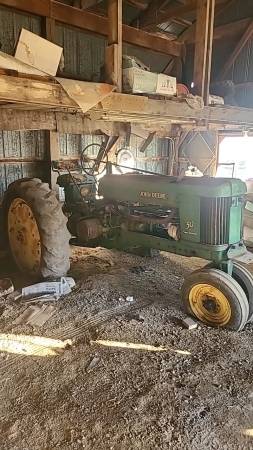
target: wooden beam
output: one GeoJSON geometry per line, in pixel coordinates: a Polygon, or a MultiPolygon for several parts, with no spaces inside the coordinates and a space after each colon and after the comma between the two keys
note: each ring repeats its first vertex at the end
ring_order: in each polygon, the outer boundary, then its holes
{"type": "MultiPolygon", "coordinates": [[[[107,39],[108,33],[108,19],[89,13],[53,0],[47,5],[52,7],[46,9],[43,0],[34,1],[24,0],[0,0],[0,5],[9,6],[25,12],[36,14],[43,17],[50,17],[61,23],[83,30],[85,32],[104,37],[107,39]]],[[[175,56],[181,56],[182,48],[181,44],[172,42],[161,37],[152,35],[136,29],[127,25],[123,25],[123,42],[137,47],[144,48],[157,53],[175,56]]],[[[46,0],[46,4],[50,1],[46,0]]]]}
{"type": "Polygon", "coordinates": [[[1,0],[0,4],[4,6],[5,6],[19,10],[42,16],[43,17],[50,17],[51,15],[51,0],[1,0]]]}
{"type": "Polygon", "coordinates": [[[121,93],[122,87],[122,0],[108,0],[108,18],[110,25],[108,32],[108,45],[105,50],[105,63],[106,81],[110,84],[117,86],[116,91],[121,93]]]}
{"type": "Polygon", "coordinates": [[[241,39],[238,43],[236,47],[226,62],[217,78],[217,82],[223,80],[225,76],[233,64],[236,59],[239,55],[243,48],[251,37],[252,37],[253,31],[253,21],[252,21],[241,39]]]}
{"type": "MultiPolygon", "coordinates": [[[[82,11],[52,0],[52,16],[55,20],[69,25],[107,38],[108,34],[108,19],[94,15],[86,11],[82,11]]],[[[158,36],[155,36],[150,34],[126,25],[122,25],[122,38],[125,43],[135,46],[148,49],[152,51],[174,56],[181,56],[182,47],[181,44],[172,42],[164,39],[158,36]]]]}
{"type": "Polygon", "coordinates": [[[140,152],[143,153],[145,152],[147,148],[153,140],[155,136],[155,132],[151,133],[150,132],[148,136],[141,145],[139,149],[140,152]]]}
{"type": "MultiPolygon", "coordinates": [[[[58,176],[57,172],[52,170],[52,161],[59,160],[59,150],[58,133],[51,131],[46,131],[47,154],[47,158],[49,165],[49,180],[50,188],[58,194],[59,190],[59,186],[57,184],[57,180],[58,176]]],[[[55,25],[55,20],[50,18],[45,18],[45,36],[47,40],[54,43],[56,38],[55,25]]]]}
{"type": "Polygon", "coordinates": [[[209,95],[210,77],[211,66],[212,44],[213,33],[214,11],[215,0],[198,0],[196,27],[196,40],[195,47],[194,68],[193,80],[194,84],[194,92],[203,98],[206,105],[208,104],[209,95]]]}
{"type": "Polygon", "coordinates": [[[132,26],[138,27],[142,28],[142,24],[144,24],[150,20],[150,18],[152,18],[157,15],[157,14],[162,8],[168,4],[170,0],[151,0],[151,1],[145,11],[140,14],[137,20],[132,21],[132,26]]]}
{"type": "MultiPolygon", "coordinates": [[[[140,2],[142,1],[136,0],[123,0],[123,2],[136,8],[144,11],[147,7],[148,5],[145,3],[140,2]]],[[[95,6],[103,1],[104,0],[81,0],[81,5],[81,9],[86,10],[95,6]]]]}
{"type": "MultiPolygon", "coordinates": [[[[177,39],[176,41],[182,43],[193,42],[195,41],[196,31],[196,22],[194,22],[191,26],[182,33],[180,35],[177,39]]],[[[227,8],[233,4],[236,0],[227,0],[223,3],[215,6],[215,12],[214,19],[215,19],[224,12],[227,8]]]]}
{"type": "Polygon", "coordinates": [[[123,2],[136,8],[143,11],[147,9],[148,5],[147,3],[144,3],[138,0],[123,0],[123,2]]]}
{"type": "MultiPolygon", "coordinates": [[[[245,31],[250,24],[253,18],[249,19],[244,19],[230,23],[226,25],[217,27],[214,28],[213,43],[213,48],[215,47],[224,46],[225,41],[229,46],[230,44],[236,46],[239,40],[245,32],[245,31]]],[[[186,48],[188,53],[195,51],[195,37],[191,42],[187,44],[186,48]]]]}
{"type": "MultiPolygon", "coordinates": [[[[140,19],[140,28],[148,28],[156,24],[156,25],[170,21],[175,18],[180,17],[187,13],[195,11],[197,8],[197,0],[193,0],[188,3],[184,5],[172,8],[165,12],[157,12],[146,19],[140,19]]],[[[216,5],[222,3],[227,0],[216,0],[216,5]]]]}
{"type": "Polygon", "coordinates": [[[20,164],[27,163],[34,163],[46,161],[44,157],[29,157],[25,158],[21,157],[11,158],[6,157],[8,158],[0,158],[0,164],[13,164],[22,163],[20,164]]]}
{"type": "Polygon", "coordinates": [[[95,6],[103,1],[104,0],[81,0],[81,9],[84,10],[88,9],[94,6],[95,6]]]}

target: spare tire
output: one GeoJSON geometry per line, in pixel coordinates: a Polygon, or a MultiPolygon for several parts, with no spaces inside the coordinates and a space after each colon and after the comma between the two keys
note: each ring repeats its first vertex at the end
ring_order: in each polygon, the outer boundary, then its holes
{"type": "Polygon", "coordinates": [[[55,194],[49,187],[49,185],[36,178],[32,179],[27,178],[18,180],[10,184],[4,195],[3,206],[6,236],[8,241],[12,257],[19,270],[35,278],[49,278],[51,279],[66,275],[69,269],[70,246],[69,244],[70,236],[67,226],[67,218],[63,215],[62,207],[55,194]]]}

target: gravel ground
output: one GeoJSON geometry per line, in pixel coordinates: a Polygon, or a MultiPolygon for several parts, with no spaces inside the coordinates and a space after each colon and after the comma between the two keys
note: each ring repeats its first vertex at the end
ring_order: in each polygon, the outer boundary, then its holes
{"type": "MultiPolygon", "coordinates": [[[[26,308],[0,299],[0,345],[8,338],[7,334],[19,335],[20,343],[26,334],[31,337],[40,336],[45,338],[35,354],[19,355],[23,344],[13,347],[16,354],[0,352],[1,387],[0,450],[52,450],[56,449],[133,450],[171,449],[176,450],[253,449],[253,382],[252,371],[253,325],[248,325],[244,331],[237,333],[207,327],[201,324],[194,330],[185,330],[180,321],[185,317],[180,300],[180,289],[184,276],[192,270],[204,265],[203,261],[163,253],[152,259],[101,249],[92,250],[73,248],[71,274],[76,279],[76,286],[72,293],[55,303],[56,311],[44,326],[38,327],[12,325],[12,321],[26,308]],[[39,352],[45,355],[53,348],[48,338],[61,340],[72,339],[65,349],[55,349],[52,356],[40,356],[39,352]],[[146,266],[146,272],[132,271],[133,267],[146,266]],[[126,302],[126,296],[133,296],[134,302],[126,302]],[[92,360],[95,367],[87,368],[92,360]]],[[[27,284],[28,280],[17,274],[11,266],[7,267],[5,261],[0,268],[0,276],[11,276],[16,288],[27,284]]]]}

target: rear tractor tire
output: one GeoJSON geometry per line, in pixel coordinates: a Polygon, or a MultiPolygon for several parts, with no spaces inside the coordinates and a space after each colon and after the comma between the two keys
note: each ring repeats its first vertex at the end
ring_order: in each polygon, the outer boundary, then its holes
{"type": "Polygon", "coordinates": [[[69,269],[70,245],[69,246],[70,235],[67,229],[67,218],[64,216],[61,205],[57,199],[55,193],[49,189],[49,185],[36,178],[32,179],[27,178],[16,181],[10,184],[4,196],[3,202],[3,206],[5,221],[5,228],[11,254],[14,261],[20,271],[36,279],[42,278],[47,279],[54,279],[66,275],[69,269]]]}
{"type": "Polygon", "coordinates": [[[249,311],[249,303],[245,293],[242,288],[236,280],[221,270],[209,268],[205,268],[193,272],[186,278],[183,284],[181,292],[181,296],[184,307],[187,313],[194,316],[207,325],[215,327],[223,327],[228,328],[234,331],[238,331],[242,330],[248,321],[249,311]]]}

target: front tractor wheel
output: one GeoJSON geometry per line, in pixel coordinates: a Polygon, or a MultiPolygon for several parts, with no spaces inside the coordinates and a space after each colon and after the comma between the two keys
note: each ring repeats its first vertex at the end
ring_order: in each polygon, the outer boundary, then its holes
{"type": "Polygon", "coordinates": [[[62,211],[61,205],[57,199],[55,194],[46,183],[42,183],[40,179],[21,179],[10,184],[4,196],[3,202],[3,206],[5,218],[5,227],[11,255],[19,270],[35,278],[56,278],[66,275],[69,268],[70,247],[69,244],[70,235],[66,224],[67,220],[62,211]]]}
{"type": "Polygon", "coordinates": [[[191,273],[185,280],[183,284],[181,294],[184,307],[187,313],[195,316],[201,321],[209,326],[220,327],[226,327],[235,331],[239,331],[243,329],[247,322],[249,313],[249,304],[245,293],[236,280],[224,272],[216,269],[202,269],[191,273]]]}

